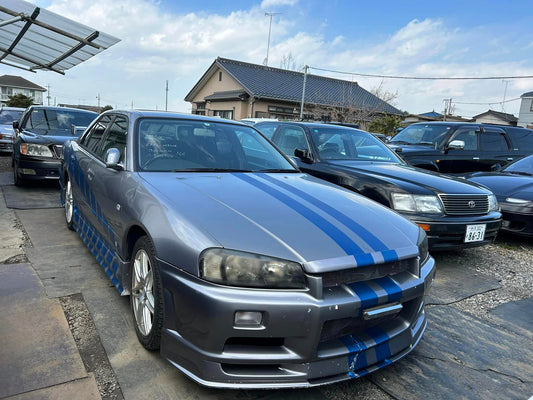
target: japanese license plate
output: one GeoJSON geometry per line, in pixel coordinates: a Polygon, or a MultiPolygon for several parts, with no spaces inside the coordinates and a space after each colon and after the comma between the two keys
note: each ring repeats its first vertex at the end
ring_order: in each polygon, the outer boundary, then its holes
{"type": "Polygon", "coordinates": [[[484,238],[486,226],[485,224],[480,224],[478,225],[467,225],[466,228],[466,232],[464,240],[465,243],[472,242],[482,241],[484,238]]]}

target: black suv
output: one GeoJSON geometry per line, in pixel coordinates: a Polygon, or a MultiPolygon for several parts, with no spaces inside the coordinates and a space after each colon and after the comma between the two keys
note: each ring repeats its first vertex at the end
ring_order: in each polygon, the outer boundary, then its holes
{"type": "Polygon", "coordinates": [[[519,127],[450,122],[413,123],[390,140],[388,144],[408,162],[412,165],[430,170],[447,173],[457,173],[479,171],[489,171],[533,153],[533,130],[519,127]]]}

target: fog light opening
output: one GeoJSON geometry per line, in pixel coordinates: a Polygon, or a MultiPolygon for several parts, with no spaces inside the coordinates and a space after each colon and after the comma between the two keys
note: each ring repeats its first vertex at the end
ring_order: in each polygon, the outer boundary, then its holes
{"type": "Polygon", "coordinates": [[[36,175],[36,171],[33,169],[29,169],[23,168],[25,169],[21,169],[22,174],[27,175],[36,175]]]}
{"type": "Polygon", "coordinates": [[[234,318],[234,325],[240,327],[260,327],[263,319],[262,312],[254,311],[236,311],[234,318]]]}

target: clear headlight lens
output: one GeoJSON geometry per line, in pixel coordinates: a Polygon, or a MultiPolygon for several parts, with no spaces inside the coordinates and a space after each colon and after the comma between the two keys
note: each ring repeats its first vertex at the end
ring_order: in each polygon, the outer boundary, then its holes
{"type": "Polygon", "coordinates": [[[416,195],[401,193],[391,193],[393,209],[399,211],[403,211],[427,213],[443,213],[443,209],[440,201],[437,196],[427,195],[416,195]]]}
{"type": "Polygon", "coordinates": [[[531,201],[523,199],[518,198],[508,197],[505,201],[509,203],[511,203],[519,205],[524,205],[530,203],[531,203],[531,201]]]}
{"type": "Polygon", "coordinates": [[[489,211],[499,211],[500,208],[495,195],[494,194],[490,194],[488,198],[489,206],[489,211]]]}
{"type": "Polygon", "coordinates": [[[48,147],[43,145],[27,143],[22,143],[20,146],[20,150],[21,154],[29,156],[49,157],[53,157],[52,153],[48,147]]]}
{"type": "Polygon", "coordinates": [[[200,271],[201,277],[209,281],[225,285],[234,286],[269,288],[283,288],[300,289],[306,287],[306,280],[301,265],[297,263],[285,260],[273,258],[256,254],[242,252],[238,251],[214,248],[206,250],[201,256],[200,261],[200,271]]]}
{"type": "Polygon", "coordinates": [[[420,228],[417,243],[421,263],[426,260],[429,255],[429,250],[428,239],[426,234],[424,230],[420,228]]]}

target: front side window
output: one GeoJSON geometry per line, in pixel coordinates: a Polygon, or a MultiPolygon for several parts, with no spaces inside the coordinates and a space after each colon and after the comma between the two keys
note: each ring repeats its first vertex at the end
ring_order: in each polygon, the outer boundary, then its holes
{"type": "Polygon", "coordinates": [[[80,143],[86,150],[95,155],[98,155],[97,152],[99,146],[105,132],[112,120],[112,116],[108,115],[105,115],[99,119],[84,136],[80,139],[80,143]]]}
{"type": "Polygon", "coordinates": [[[137,168],[142,171],[178,172],[225,171],[232,172],[239,171],[284,170],[297,171],[288,160],[273,147],[267,140],[251,127],[224,123],[162,118],[142,118],[136,123],[135,134],[137,168]]]}
{"type": "Polygon", "coordinates": [[[98,150],[97,156],[101,159],[105,159],[106,154],[109,149],[114,148],[118,149],[120,152],[120,157],[119,162],[123,162],[125,158],[128,122],[126,118],[122,116],[117,116],[111,125],[104,139],[102,146],[98,150]]]}
{"type": "Polygon", "coordinates": [[[453,138],[453,140],[457,140],[464,141],[465,145],[463,150],[478,150],[478,135],[475,129],[464,129],[458,131],[453,138]]]}
{"type": "Polygon", "coordinates": [[[305,133],[302,128],[295,126],[282,126],[279,131],[275,139],[275,143],[280,149],[284,153],[289,156],[294,156],[294,149],[310,150],[305,136],[305,133]]]}

